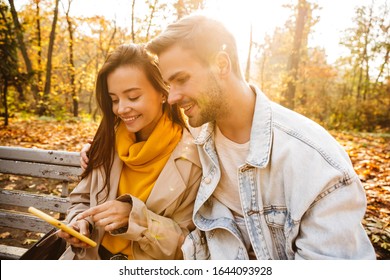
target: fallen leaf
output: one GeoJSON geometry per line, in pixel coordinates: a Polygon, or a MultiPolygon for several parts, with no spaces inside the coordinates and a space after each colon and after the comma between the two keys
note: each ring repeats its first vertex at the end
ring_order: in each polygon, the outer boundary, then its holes
{"type": "Polygon", "coordinates": [[[0,233],[0,239],[10,238],[11,237],[11,233],[9,232],[2,232],[4,233],[0,233]]]}
{"type": "Polygon", "coordinates": [[[35,243],[39,240],[35,239],[25,239],[22,244],[25,245],[30,245],[35,243]]]}

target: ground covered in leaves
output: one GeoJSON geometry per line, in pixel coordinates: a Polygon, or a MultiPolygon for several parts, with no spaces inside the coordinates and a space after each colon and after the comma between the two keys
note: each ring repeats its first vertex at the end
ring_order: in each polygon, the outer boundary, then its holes
{"type": "MultiPolygon", "coordinates": [[[[390,134],[380,134],[331,132],[336,139],[343,145],[352,160],[354,167],[362,182],[366,191],[368,204],[363,224],[376,250],[378,259],[390,259],[390,134]]],[[[74,151],[80,151],[82,145],[92,138],[98,126],[95,122],[68,120],[64,121],[58,121],[51,119],[33,119],[11,119],[8,127],[2,126],[0,132],[0,145],[7,146],[15,146],[74,151]]],[[[8,189],[19,189],[25,191],[58,195],[61,187],[58,183],[48,180],[22,177],[6,174],[0,174],[0,187],[8,189]]],[[[27,232],[17,231],[7,228],[0,228],[0,244],[4,244],[28,247],[39,239],[39,235],[27,232]]]]}

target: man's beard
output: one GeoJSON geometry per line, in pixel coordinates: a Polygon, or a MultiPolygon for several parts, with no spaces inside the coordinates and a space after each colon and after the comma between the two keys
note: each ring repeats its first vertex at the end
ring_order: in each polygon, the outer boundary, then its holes
{"type": "Polygon", "coordinates": [[[189,124],[193,127],[198,127],[206,123],[214,121],[228,114],[228,106],[226,101],[226,97],[221,87],[218,83],[213,74],[214,73],[210,73],[209,78],[205,87],[203,87],[199,95],[199,97],[196,101],[199,111],[198,115],[189,118],[189,124]]]}

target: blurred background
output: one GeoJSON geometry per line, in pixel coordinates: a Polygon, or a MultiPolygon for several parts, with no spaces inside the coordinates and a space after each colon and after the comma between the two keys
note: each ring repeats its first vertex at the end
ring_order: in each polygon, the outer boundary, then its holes
{"type": "MultiPolygon", "coordinates": [[[[257,84],[269,98],[318,122],[328,129],[346,150],[365,189],[367,197],[367,211],[362,222],[376,250],[378,259],[390,259],[390,31],[390,0],[195,0],[0,0],[0,145],[74,151],[78,152],[85,143],[94,136],[100,119],[94,96],[94,90],[97,73],[109,52],[125,42],[145,43],[171,23],[190,13],[201,12],[223,21],[236,37],[243,71],[248,82],[257,84]]],[[[58,196],[62,187],[58,182],[0,173],[0,189],[17,190],[58,196]]],[[[40,238],[11,228],[0,228],[0,244],[16,245],[28,248],[40,238]]]]}

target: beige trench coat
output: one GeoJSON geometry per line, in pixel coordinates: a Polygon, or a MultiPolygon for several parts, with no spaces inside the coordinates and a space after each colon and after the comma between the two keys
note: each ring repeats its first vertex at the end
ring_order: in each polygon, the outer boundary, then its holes
{"type": "MultiPolygon", "coordinates": [[[[186,236],[194,227],[192,220],[193,205],[201,178],[201,167],[196,147],[193,143],[193,139],[189,132],[184,129],[183,136],[160,174],[150,195],[145,204],[135,197],[131,197],[133,204],[129,219],[127,232],[117,235],[132,241],[132,247],[134,259],[182,259],[181,246],[186,236]]],[[[103,170],[99,168],[95,170],[87,177],[82,180],[70,195],[71,206],[68,210],[67,221],[71,222],[78,214],[89,208],[97,205],[96,194],[102,187],[104,181],[103,170]]],[[[94,248],[84,249],[76,249],[69,246],[60,259],[100,259],[98,252],[99,245],[94,248]]],[[[117,193],[122,163],[116,154],[114,161],[110,178],[111,189],[108,195],[108,200],[113,200],[117,198],[117,193]]],[[[94,227],[94,223],[90,220],[93,229],[90,237],[100,244],[105,231],[100,227],[94,227]]]]}

